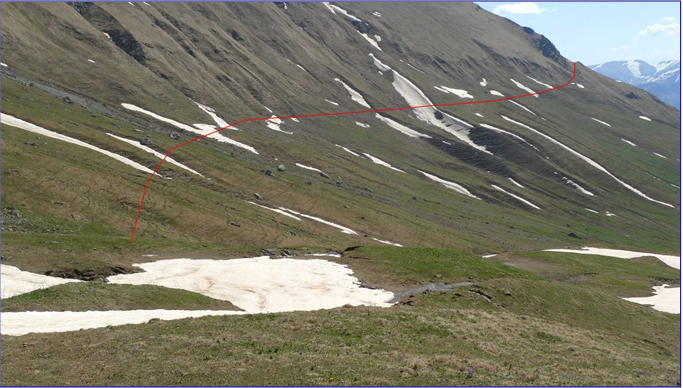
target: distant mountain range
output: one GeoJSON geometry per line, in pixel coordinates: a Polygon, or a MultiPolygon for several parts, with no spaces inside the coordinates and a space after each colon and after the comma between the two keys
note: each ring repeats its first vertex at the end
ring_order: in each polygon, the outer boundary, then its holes
{"type": "Polygon", "coordinates": [[[637,86],[655,95],[667,103],[679,109],[680,109],[680,60],[672,60],[662,61],[654,65],[641,60],[630,60],[628,61],[612,61],[601,64],[589,66],[589,68],[598,72],[611,78],[637,86]]]}

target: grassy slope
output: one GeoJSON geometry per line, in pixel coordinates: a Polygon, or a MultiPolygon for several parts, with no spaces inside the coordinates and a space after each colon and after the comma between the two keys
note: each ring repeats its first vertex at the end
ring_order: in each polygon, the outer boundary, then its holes
{"type": "MultiPolygon", "coordinates": [[[[357,307],[310,312],[193,319],[124,326],[68,333],[2,337],[2,384],[50,384],[58,381],[64,384],[275,384],[368,385],[372,384],[493,385],[671,385],[677,383],[680,372],[678,364],[680,316],[657,312],[575,283],[562,283],[491,261],[447,250],[366,247],[343,254],[362,281],[404,285],[429,283],[437,272],[444,275],[444,281],[457,280],[466,272],[476,284],[442,292],[425,292],[408,297],[409,304],[400,304],[388,309],[357,307]],[[84,358],[97,361],[85,363],[78,361],[84,358]]],[[[620,279],[628,278],[625,272],[636,273],[643,264],[623,261],[625,267],[610,274],[620,279]]],[[[588,265],[590,256],[576,259],[588,265]]],[[[654,272],[643,276],[660,276],[654,272]]]]}
{"type": "Polygon", "coordinates": [[[229,302],[218,300],[197,293],[151,285],[130,285],[104,284],[92,282],[84,283],[69,283],[35,291],[3,300],[1,304],[1,312],[32,311],[95,311],[153,309],[197,310],[240,310],[229,302]]]}

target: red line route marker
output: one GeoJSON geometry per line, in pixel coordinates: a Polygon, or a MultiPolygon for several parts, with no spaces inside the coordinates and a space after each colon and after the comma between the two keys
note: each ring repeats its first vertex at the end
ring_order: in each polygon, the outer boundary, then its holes
{"type": "Polygon", "coordinates": [[[275,118],[280,119],[332,116],[355,114],[407,110],[432,107],[438,107],[490,103],[516,99],[543,94],[569,85],[576,76],[576,61],[573,64],[573,75],[569,81],[562,85],[538,92],[492,100],[451,103],[404,107],[378,109],[358,111],[338,112],[313,114],[286,116],[256,118],[244,119],[176,146],[171,148],[157,166],[146,182],[129,243],[132,245],[143,205],[150,181],[159,169],[171,152],[176,149],[197,141],[231,127],[245,122],[256,121],[263,121],[275,118]]]}

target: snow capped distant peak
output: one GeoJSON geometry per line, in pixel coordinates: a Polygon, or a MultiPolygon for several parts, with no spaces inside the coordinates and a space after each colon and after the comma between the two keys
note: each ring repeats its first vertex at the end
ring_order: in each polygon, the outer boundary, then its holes
{"type": "Polygon", "coordinates": [[[635,77],[640,78],[641,78],[642,75],[640,69],[640,65],[639,61],[634,60],[630,60],[625,63],[624,64],[635,77]]]}

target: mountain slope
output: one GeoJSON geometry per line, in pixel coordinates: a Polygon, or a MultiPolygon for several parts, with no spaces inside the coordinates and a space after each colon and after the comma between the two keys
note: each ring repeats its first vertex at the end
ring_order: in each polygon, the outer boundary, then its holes
{"type": "Polygon", "coordinates": [[[614,79],[634,85],[655,95],[665,102],[679,109],[680,109],[680,61],[676,60],[662,61],[653,66],[641,60],[632,60],[628,61],[612,61],[601,64],[588,66],[593,70],[614,79]]]}

